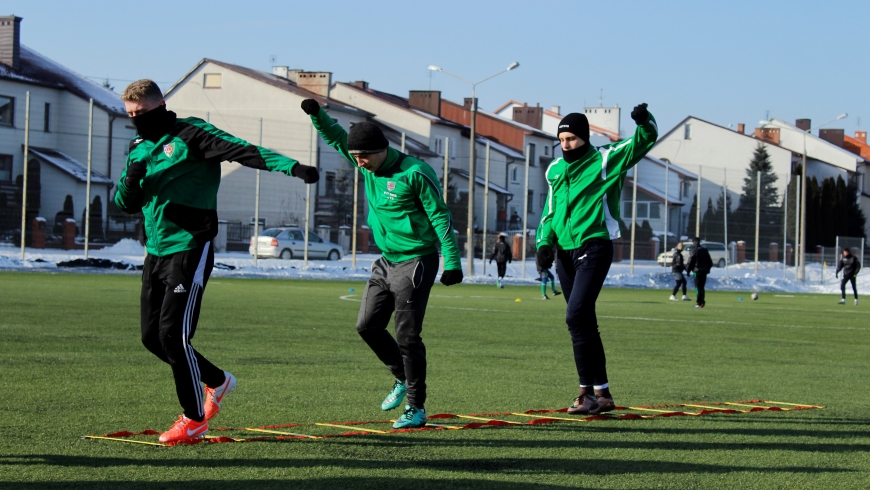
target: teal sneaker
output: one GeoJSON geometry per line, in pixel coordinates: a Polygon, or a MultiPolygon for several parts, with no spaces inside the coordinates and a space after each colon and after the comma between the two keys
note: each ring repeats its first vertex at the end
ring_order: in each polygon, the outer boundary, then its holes
{"type": "Polygon", "coordinates": [[[404,413],[393,423],[393,428],[397,429],[412,428],[417,428],[424,427],[428,420],[424,409],[412,407],[406,404],[404,413]]]}
{"type": "Polygon", "coordinates": [[[391,410],[400,406],[406,395],[406,387],[405,383],[397,379],[391,391],[384,400],[380,408],[385,411],[391,410]]]}

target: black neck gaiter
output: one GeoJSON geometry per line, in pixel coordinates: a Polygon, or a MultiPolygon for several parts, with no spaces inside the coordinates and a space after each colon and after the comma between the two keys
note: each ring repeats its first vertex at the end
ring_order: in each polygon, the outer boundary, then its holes
{"type": "Polygon", "coordinates": [[[572,150],[563,150],[563,158],[566,162],[571,163],[576,161],[582,158],[590,148],[589,142],[580,147],[572,150]]]}
{"type": "Polygon", "coordinates": [[[138,116],[131,117],[131,120],[137,131],[139,136],[146,140],[155,142],[168,133],[175,123],[176,117],[175,113],[167,110],[165,105],[161,103],[158,107],[138,116]]]}

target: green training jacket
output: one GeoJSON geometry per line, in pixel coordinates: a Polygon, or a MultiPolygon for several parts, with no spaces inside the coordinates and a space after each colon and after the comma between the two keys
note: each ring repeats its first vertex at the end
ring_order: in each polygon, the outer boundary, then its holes
{"type": "Polygon", "coordinates": [[[121,174],[114,200],[119,209],[131,214],[143,212],[147,253],[156,256],[164,256],[196,248],[217,235],[217,218],[216,205],[221,176],[221,161],[232,161],[251,168],[280,172],[290,175],[297,161],[239,139],[198,118],[190,117],[176,119],[172,129],[156,143],[137,137],[131,142],[125,170],[121,174]],[[145,161],[148,169],[139,189],[130,189],[125,182],[127,169],[131,163],[145,161]]]}
{"type": "Polygon", "coordinates": [[[596,148],[589,145],[586,153],[575,162],[567,162],[561,157],[553,160],[547,170],[548,195],[536,235],[536,247],[557,244],[564,250],[578,249],[588,240],[594,238],[615,239],[620,237],[619,224],[620,198],[627,171],[638,163],[656,142],[658,132],[655,120],[650,113],[648,122],[638,125],[634,137],[596,148]]]}
{"type": "Polygon", "coordinates": [[[437,252],[437,245],[440,241],[445,270],[461,270],[460,258],[451,215],[443,199],[437,177],[431,166],[422,161],[389,148],[383,166],[375,173],[359,168],[354,158],[347,150],[347,132],[321,108],[318,114],[311,116],[311,120],[325,142],[334,148],[356,168],[364,177],[369,210],[367,222],[372,230],[375,241],[386,259],[392,262],[399,262],[437,252]]]}

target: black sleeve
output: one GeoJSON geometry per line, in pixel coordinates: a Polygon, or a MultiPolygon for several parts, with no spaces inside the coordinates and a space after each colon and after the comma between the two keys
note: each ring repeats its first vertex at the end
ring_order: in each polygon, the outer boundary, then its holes
{"type": "Polygon", "coordinates": [[[689,262],[685,269],[690,272],[693,270],[693,269],[697,260],[697,249],[695,249],[690,256],[689,262]]]}
{"type": "Polygon", "coordinates": [[[184,124],[176,135],[186,142],[194,157],[203,160],[213,163],[219,163],[225,161],[236,162],[247,167],[264,170],[268,170],[264,160],[257,147],[244,141],[233,138],[229,140],[209,132],[195,125],[184,124]]]}

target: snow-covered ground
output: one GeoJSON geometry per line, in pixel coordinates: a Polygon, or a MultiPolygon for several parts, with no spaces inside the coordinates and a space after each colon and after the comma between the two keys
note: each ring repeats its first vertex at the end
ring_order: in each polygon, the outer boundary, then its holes
{"type": "MultiPolygon", "coordinates": [[[[216,253],[213,277],[253,277],[342,280],[364,280],[368,278],[371,265],[379,255],[357,255],[357,263],[354,269],[349,255],[338,261],[310,260],[306,269],[302,260],[259,259],[256,266],[252,257],[243,252],[216,253]]],[[[819,264],[807,264],[807,282],[795,281],[793,267],[784,272],[781,263],[760,262],[758,274],[755,273],[755,264],[751,262],[712,270],[707,283],[707,290],[834,293],[839,294],[839,281],[834,278],[834,268],[824,268],[819,264]]],[[[26,249],[24,260],[20,260],[20,248],[0,244],[0,270],[30,270],[133,274],[137,273],[132,266],[130,270],[58,267],[57,263],[84,258],[84,251],[66,251],[55,249],[26,249]]],[[[671,272],[652,261],[636,261],[633,275],[627,261],[612,264],[604,287],[671,289],[674,283],[671,272]]],[[[141,267],[145,249],[134,240],[125,239],[110,247],[89,252],[89,258],[104,259],[141,267]]],[[[531,257],[525,264],[525,279],[519,261],[508,264],[505,284],[534,284],[538,276],[534,262],[531,257]]],[[[488,264],[483,275],[483,260],[475,260],[476,275],[465,278],[464,283],[494,284],[496,267],[488,264]]],[[[870,274],[858,274],[858,291],[870,291],[870,274]]]]}

